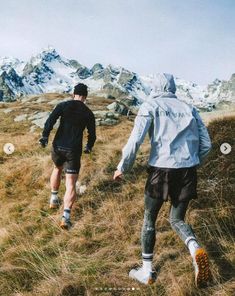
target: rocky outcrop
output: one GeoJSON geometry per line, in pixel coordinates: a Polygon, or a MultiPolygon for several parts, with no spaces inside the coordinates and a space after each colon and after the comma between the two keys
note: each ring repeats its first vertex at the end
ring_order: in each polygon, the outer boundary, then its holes
{"type": "Polygon", "coordinates": [[[114,125],[118,123],[119,121],[119,114],[114,112],[106,111],[94,111],[94,113],[96,120],[96,124],[97,126],[101,125],[105,125],[109,126],[110,125],[114,125]]]}
{"type": "Polygon", "coordinates": [[[235,73],[231,76],[230,80],[226,81],[222,81],[219,94],[220,99],[224,101],[227,101],[232,99],[233,103],[235,100],[235,73]]]}
{"type": "Polygon", "coordinates": [[[206,97],[209,102],[216,104],[223,101],[228,101],[235,102],[235,72],[228,81],[222,80],[222,81],[218,79],[214,80],[213,83],[209,84],[207,88],[206,97]]]}
{"type": "Polygon", "coordinates": [[[86,67],[80,67],[76,72],[76,73],[80,79],[86,79],[92,75],[92,71],[86,67]]]}
{"type": "Polygon", "coordinates": [[[8,85],[7,80],[7,74],[8,73],[4,72],[0,75],[0,101],[13,101],[15,96],[15,95],[10,86],[8,85]]]}

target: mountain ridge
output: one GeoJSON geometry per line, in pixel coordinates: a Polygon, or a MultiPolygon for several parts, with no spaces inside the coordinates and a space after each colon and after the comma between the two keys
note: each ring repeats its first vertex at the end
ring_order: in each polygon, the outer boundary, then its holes
{"type": "MultiPolygon", "coordinates": [[[[117,98],[124,97],[129,99],[138,104],[142,103],[146,98],[152,94],[157,73],[144,76],[131,71],[123,67],[111,65],[105,66],[99,63],[94,64],[91,68],[86,67],[74,59],[68,59],[60,55],[52,46],[43,50],[35,56],[32,56],[28,62],[21,61],[17,58],[5,57],[0,58],[0,101],[13,101],[20,97],[25,95],[55,92],[61,93],[71,93],[74,85],[79,82],[83,82],[88,85],[90,93],[105,97],[113,97],[117,98]]],[[[203,87],[195,83],[176,77],[175,78],[177,89],[177,95],[183,100],[196,106],[196,107],[209,109],[223,100],[235,102],[235,75],[234,73],[229,81],[222,81],[216,78],[209,86],[203,87]]]]}

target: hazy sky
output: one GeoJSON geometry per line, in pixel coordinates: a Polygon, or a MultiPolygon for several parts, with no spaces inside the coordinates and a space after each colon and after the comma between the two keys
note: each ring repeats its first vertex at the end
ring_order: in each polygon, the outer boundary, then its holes
{"type": "Polygon", "coordinates": [[[63,56],[76,59],[81,63],[89,67],[98,62],[108,65],[109,63],[123,66],[140,74],[145,74],[161,72],[167,72],[172,73],[176,76],[203,84],[210,82],[216,78],[228,79],[235,70],[235,0],[98,0],[0,0],[0,56],[13,56],[25,60],[36,54],[43,48],[51,45],[63,56]]]}

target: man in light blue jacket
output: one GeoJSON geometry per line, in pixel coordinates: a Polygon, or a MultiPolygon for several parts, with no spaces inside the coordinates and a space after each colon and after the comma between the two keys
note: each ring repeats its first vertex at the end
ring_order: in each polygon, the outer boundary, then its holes
{"type": "Polygon", "coordinates": [[[211,142],[207,130],[195,108],[178,99],[175,94],[176,88],[173,76],[169,74],[158,74],[155,83],[155,93],[141,105],[135,120],[134,127],[127,143],[123,149],[122,154],[122,158],[114,175],[114,180],[121,178],[124,173],[130,170],[135,160],[138,149],[144,140],[147,133],[149,133],[151,144],[151,148],[149,160],[149,175],[146,183],[145,192],[145,209],[144,220],[141,237],[143,266],[137,269],[132,269],[129,274],[130,277],[135,279],[144,284],[150,284],[154,282],[156,278],[155,273],[152,268],[153,252],[155,243],[155,223],[160,209],[164,201],[170,197],[171,202],[170,221],[172,227],[187,246],[193,259],[193,263],[195,268],[195,282],[197,286],[204,285],[209,280],[210,274],[208,256],[205,250],[200,247],[190,225],[186,224],[184,220],[189,201],[197,197],[197,175],[196,168],[203,160],[211,148],[211,142]]]}

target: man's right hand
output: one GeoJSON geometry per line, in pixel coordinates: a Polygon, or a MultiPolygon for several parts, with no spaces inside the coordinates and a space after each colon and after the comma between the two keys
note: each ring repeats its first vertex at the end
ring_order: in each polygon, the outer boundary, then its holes
{"type": "Polygon", "coordinates": [[[117,170],[114,172],[113,180],[118,181],[122,180],[123,175],[121,171],[117,170]]]}
{"type": "Polygon", "coordinates": [[[47,137],[43,137],[39,139],[39,141],[40,145],[44,148],[47,146],[48,142],[48,138],[47,137]]]}

